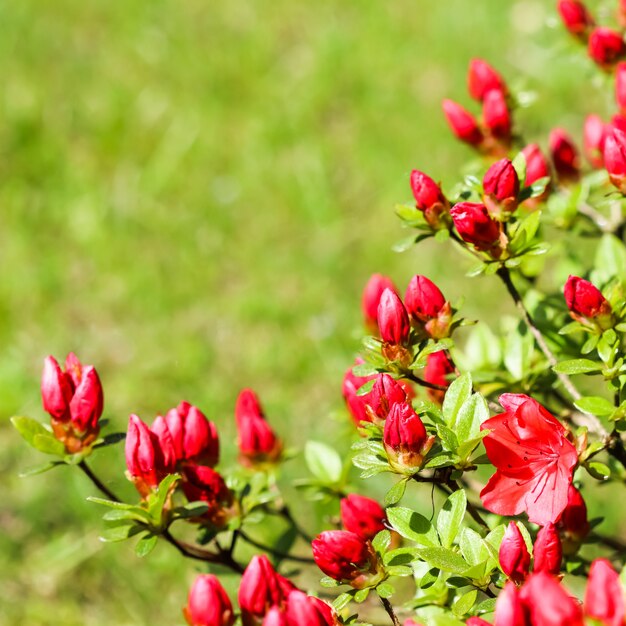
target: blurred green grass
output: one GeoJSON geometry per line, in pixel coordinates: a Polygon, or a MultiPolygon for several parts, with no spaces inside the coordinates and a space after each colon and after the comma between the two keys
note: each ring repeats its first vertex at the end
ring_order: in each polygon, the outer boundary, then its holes
{"type": "MultiPolygon", "coordinates": [[[[452,300],[466,294],[468,317],[483,314],[486,301],[505,298],[486,278],[468,285],[459,277],[457,261],[432,244],[398,256],[390,245],[402,236],[391,208],[409,197],[408,172],[415,166],[450,185],[470,153],[451,138],[439,107],[443,96],[469,103],[464,88],[468,59],[479,55],[493,62],[510,81],[538,91],[538,102],[517,116],[531,138],[542,138],[555,121],[580,134],[581,114],[607,106],[603,96],[578,82],[592,71],[586,61],[571,60],[565,35],[551,26],[552,1],[487,2],[406,0],[389,3],[292,2],[135,0],[131,2],[7,0],[0,5],[0,56],[3,80],[0,102],[0,265],[1,412],[0,463],[3,479],[0,544],[0,623],[33,625],[180,624],[180,608],[196,565],[181,562],[163,545],[145,562],[138,562],[127,546],[103,546],[97,539],[101,511],[83,501],[93,490],[68,468],[22,481],[17,472],[38,462],[7,424],[16,412],[42,418],[38,382],[43,356],[76,351],[85,362],[97,364],[106,388],[106,414],[121,428],[132,410],[149,419],[185,398],[199,405],[220,426],[227,459],[234,456],[232,410],[238,389],[248,385],[258,389],[272,420],[289,443],[300,444],[306,436],[326,438],[329,415],[340,409],[340,377],[358,347],[359,297],[364,282],[374,270],[391,274],[402,285],[417,271],[435,277],[452,300]]],[[[116,488],[131,493],[122,475],[121,449],[105,452],[94,462],[116,488]]],[[[347,448],[347,428],[337,442],[347,448]]],[[[502,306],[489,307],[494,320],[502,306]]]]}

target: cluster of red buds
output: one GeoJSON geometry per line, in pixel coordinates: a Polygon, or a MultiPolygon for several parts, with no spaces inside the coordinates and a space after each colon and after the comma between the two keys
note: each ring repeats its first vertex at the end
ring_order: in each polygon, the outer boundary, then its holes
{"type": "Polygon", "coordinates": [[[64,444],[67,453],[73,454],[88,450],[98,437],[99,431],[99,420],[103,411],[103,390],[98,374],[93,366],[83,366],[75,354],[71,353],[66,358],[64,371],[53,356],[48,356],[45,360],[41,384],[41,390],[44,410],[49,413],[53,432],[56,438],[64,444]]]}
{"type": "MultiPolygon", "coordinates": [[[[618,574],[607,559],[595,559],[590,568],[584,600],[582,605],[568,593],[557,578],[544,569],[535,571],[528,576],[520,588],[514,581],[508,582],[498,596],[495,609],[495,624],[512,624],[516,626],[584,626],[586,618],[604,626],[617,626],[623,624],[626,617],[626,605],[618,574]]],[[[490,626],[489,622],[477,617],[467,619],[466,626],[490,626]]]]}
{"type": "MultiPolygon", "coordinates": [[[[597,26],[595,20],[585,4],[580,0],[559,0],[557,7],[564,25],[568,31],[582,43],[587,45],[587,51],[590,58],[605,71],[611,71],[617,62],[626,57],[626,46],[624,42],[623,33],[605,26],[597,26]]],[[[622,29],[626,28],[626,9],[620,0],[616,12],[617,19],[622,29]]]]}
{"type": "Polygon", "coordinates": [[[466,109],[453,100],[444,100],[443,109],[451,129],[457,138],[485,154],[496,157],[504,156],[510,148],[512,140],[512,108],[506,83],[498,72],[483,59],[474,59],[470,62],[467,80],[469,95],[482,104],[482,116],[480,122],[466,109]]]}
{"type": "MultiPolygon", "coordinates": [[[[242,626],[335,626],[339,624],[336,614],[332,607],[320,599],[306,594],[298,589],[289,580],[277,573],[266,556],[255,556],[251,560],[240,581],[238,598],[242,626]]],[[[190,591],[187,604],[183,612],[189,626],[232,626],[237,619],[231,601],[217,578],[211,575],[200,575],[196,579],[190,591]]]]}

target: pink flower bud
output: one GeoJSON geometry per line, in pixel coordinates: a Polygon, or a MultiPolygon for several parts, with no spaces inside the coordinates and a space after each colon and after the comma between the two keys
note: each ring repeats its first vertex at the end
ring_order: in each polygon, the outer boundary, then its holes
{"type": "Polygon", "coordinates": [[[287,620],[287,616],[277,607],[272,607],[266,615],[262,623],[262,626],[288,626],[287,620]]]}
{"type": "Polygon", "coordinates": [[[383,435],[383,442],[391,466],[402,474],[420,467],[423,463],[424,458],[434,442],[434,437],[429,437],[421,420],[409,403],[398,403],[393,406],[386,420],[383,435]]]}
{"type": "Polygon", "coordinates": [[[376,574],[378,565],[376,557],[369,543],[351,531],[337,530],[322,532],[312,543],[313,551],[313,557],[317,565],[325,574],[338,581],[348,583],[357,588],[364,586],[372,579],[372,575],[376,574]]]}
{"type": "Polygon", "coordinates": [[[604,144],[604,165],[606,168],[611,182],[622,194],[626,194],[626,133],[613,125],[611,129],[607,131],[604,144]]]}
{"type": "Polygon", "coordinates": [[[624,592],[618,574],[607,559],[600,558],[593,561],[590,569],[587,587],[584,600],[584,613],[588,617],[601,622],[605,626],[622,626],[626,618],[626,604],[624,592]]]}
{"type": "Polygon", "coordinates": [[[566,542],[566,547],[570,548],[567,553],[574,552],[580,543],[587,535],[590,529],[590,525],[587,518],[587,507],[580,491],[570,484],[568,492],[568,502],[557,523],[557,526],[563,535],[566,542]]]}
{"type": "MultiPolygon", "coordinates": [[[[520,591],[520,596],[528,614],[529,622],[533,626],[583,626],[582,612],[578,601],[570,596],[555,578],[543,572],[538,572],[531,575],[520,591]]],[[[496,626],[498,626],[498,607],[496,603],[496,626]]]]}
{"type": "Polygon", "coordinates": [[[554,168],[561,183],[565,183],[576,182],[580,176],[580,159],[578,151],[574,143],[566,131],[560,128],[551,130],[549,138],[550,151],[554,168]]]}
{"type": "Polygon", "coordinates": [[[245,389],[240,394],[238,398],[235,411],[238,434],[238,442],[240,454],[240,461],[247,466],[253,466],[266,463],[274,463],[280,458],[282,451],[282,441],[278,438],[269,424],[265,419],[256,394],[251,389],[245,389]]]}
{"type": "Polygon", "coordinates": [[[481,144],[483,140],[483,135],[474,117],[459,104],[448,99],[443,101],[443,110],[449,125],[452,131],[458,139],[475,147],[481,144]]]}
{"type": "Polygon", "coordinates": [[[56,359],[52,356],[45,358],[41,384],[41,391],[44,410],[50,414],[53,418],[59,421],[65,422],[70,420],[70,403],[74,393],[73,384],[71,378],[65,373],[61,369],[56,359]]]}
{"type": "MultiPolygon", "coordinates": [[[[450,375],[456,372],[456,368],[447,351],[442,351],[433,352],[427,356],[427,363],[424,372],[424,379],[429,383],[443,387],[447,387],[451,384],[450,375]]],[[[443,390],[427,389],[428,396],[435,402],[442,403],[445,393],[443,390]]]]}
{"type": "Polygon", "coordinates": [[[371,540],[375,537],[377,533],[385,529],[386,514],[383,508],[373,499],[355,494],[350,494],[341,500],[340,506],[342,523],[345,529],[356,534],[364,540],[371,540]]]}
{"type": "Polygon", "coordinates": [[[221,527],[227,522],[231,512],[230,508],[233,504],[233,495],[226,485],[221,475],[210,467],[198,465],[186,465],[182,474],[184,479],[182,484],[183,490],[189,502],[201,501],[208,505],[208,510],[201,516],[217,528],[221,527]]]}
{"type": "Polygon", "coordinates": [[[292,590],[288,596],[286,613],[288,626],[333,626],[338,623],[335,616],[332,608],[322,601],[306,594],[298,590],[292,590]]]}
{"type": "Polygon", "coordinates": [[[487,251],[493,248],[500,242],[501,226],[498,221],[491,217],[485,205],[479,203],[463,202],[455,205],[450,212],[455,226],[461,238],[468,243],[472,244],[479,250],[487,251]]]}
{"type": "Polygon", "coordinates": [[[250,561],[241,579],[238,594],[238,601],[241,611],[241,615],[244,626],[256,626],[265,616],[272,607],[284,608],[287,595],[295,588],[292,583],[278,574],[274,569],[265,555],[256,555],[250,561]]]}
{"type": "Polygon", "coordinates": [[[553,524],[548,524],[540,529],[535,540],[533,552],[533,572],[544,572],[553,576],[559,576],[563,552],[560,538],[553,524]]]}
{"type": "Polygon", "coordinates": [[[591,114],[586,117],[584,127],[584,151],[586,156],[592,167],[598,169],[603,167],[603,154],[605,135],[605,125],[601,118],[597,115],[591,114]]]}
{"type": "Polygon", "coordinates": [[[386,289],[381,296],[377,314],[377,319],[381,337],[384,342],[395,345],[406,345],[408,342],[411,328],[407,312],[402,302],[396,293],[389,289],[386,289]]]}
{"type": "Polygon", "coordinates": [[[626,54],[626,47],[621,34],[607,27],[597,27],[591,33],[588,43],[588,54],[599,66],[605,69],[609,69],[626,54]]]}
{"type": "Polygon", "coordinates": [[[157,487],[162,479],[173,469],[166,466],[158,438],[139,417],[134,414],[130,416],[125,445],[125,453],[128,472],[138,491],[145,498],[157,487]]]}
{"type": "Polygon", "coordinates": [[[165,420],[174,445],[177,461],[187,461],[210,466],[216,465],[219,459],[219,439],[215,425],[207,419],[205,415],[196,407],[186,402],[181,402],[177,408],[168,411],[165,420]]]}
{"type": "Polygon", "coordinates": [[[570,276],[567,281],[564,287],[564,294],[567,306],[573,318],[583,323],[590,323],[599,325],[603,329],[611,327],[614,323],[611,306],[601,293],[591,282],[575,276],[570,276]]]}
{"type": "Polygon", "coordinates": [[[378,332],[377,319],[377,314],[381,296],[385,289],[389,289],[396,293],[398,292],[392,280],[388,277],[381,274],[373,274],[370,278],[363,292],[362,299],[362,309],[366,327],[374,332],[378,332]]]}
{"type": "Polygon", "coordinates": [[[626,62],[621,62],[617,64],[615,72],[615,97],[618,107],[621,112],[626,112],[626,62]]]}
{"type": "Polygon", "coordinates": [[[520,191],[520,182],[512,162],[508,159],[504,158],[499,160],[490,167],[485,174],[483,179],[484,201],[488,209],[495,215],[505,212],[509,213],[514,211],[518,203],[517,198],[520,191]]]}
{"type": "Polygon", "coordinates": [[[506,100],[505,94],[499,90],[491,90],[484,95],[483,104],[483,118],[484,126],[490,131],[491,135],[499,140],[506,142],[510,140],[512,129],[512,124],[511,115],[506,100]]]}
{"type": "Polygon", "coordinates": [[[449,204],[440,187],[434,180],[422,172],[417,170],[412,170],[410,180],[411,187],[416,203],[417,209],[423,212],[426,222],[433,228],[439,228],[442,223],[442,216],[448,212],[449,208],[449,204]]]}
{"type": "MultiPolygon", "coordinates": [[[[371,415],[369,415],[367,409],[366,396],[361,396],[357,395],[358,390],[367,382],[377,376],[357,377],[352,373],[353,365],[345,373],[342,388],[342,393],[349,411],[357,427],[361,421],[371,422],[371,415]]],[[[355,366],[364,363],[363,359],[359,357],[355,361],[355,366]]]]}
{"type": "Polygon", "coordinates": [[[486,94],[490,91],[495,89],[503,93],[507,92],[506,84],[498,72],[490,65],[485,61],[481,59],[472,59],[470,62],[467,79],[469,93],[474,100],[482,101],[486,94]]]}
{"type": "Polygon", "coordinates": [[[529,626],[526,618],[525,609],[515,583],[508,581],[497,597],[495,608],[495,615],[494,626],[529,626]]]}
{"type": "Polygon", "coordinates": [[[510,522],[505,532],[499,551],[499,560],[504,574],[514,582],[519,584],[525,580],[529,573],[530,559],[530,554],[520,530],[515,522],[510,522]]]}
{"type": "Polygon", "coordinates": [[[410,316],[420,322],[425,323],[433,319],[437,318],[446,301],[442,293],[434,283],[424,276],[420,275],[416,275],[410,281],[405,294],[405,306],[410,316]]]}
{"type": "Polygon", "coordinates": [[[584,4],[578,0],[560,0],[558,4],[558,10],[561,16],[563,23],[569,32],[575,36],[583,38],[586,34],[594,25],[594,20],[584,4]]]}
{"type": "Polygon", "coordinates": [[[190,591],[187,605],[183,612],[189,626],[232,626],[235,621],[235,617],[230,600],[217,578],[213,575],[198,575],[190,591]]]}
{"type": "Polygon", "coordinates": [[[407,394],[405,388],[388,374],[384,373],[378,375],[370,393],[362,397],[365,404],[368,417],[367,421],[382,422],[386,419],[391,407],[398,402],[406,402],[407,398],[407,394]]]}
{"type": "Polygon", "coordinates": [[[81,380],[75,391],[70,404],[70,411],[72,424],[78,432],[95,432],[98,428],[98,422],[103,410],[103,393],[101,383],[97,373],[93,365],[84,367],[81,380]]]}

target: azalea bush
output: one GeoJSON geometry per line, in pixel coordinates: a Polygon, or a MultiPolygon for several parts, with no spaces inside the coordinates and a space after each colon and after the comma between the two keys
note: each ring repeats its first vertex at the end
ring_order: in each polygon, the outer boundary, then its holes
{"type": "Polygon", "coordinates": [[[49,425],[30,417],[14,417],[13,424],[28,444],[52,460],[25,473],[34,474],[68,465],[83,473],[95,488],[90,503],[103,509],[101,539],[108,542],[134,541],[137,558],[148,557],[160,540],[202,569],[188,593],[180,589],[184,617],[190,626],[327,626],[341,624],[552,626],[589,623],[616,626],[626,623],[626,541],[605,531],[601,511],[588,511],[585,496],[598,485],[626,482],[626,348],[626,218],[623,213],[626,174],[626,2],[621,2],[600,24],[578,0],[561,0],[556,7],[564,27],[599,74],[598,88],[613,91],[616,106],[610,122],[591,112],[583,124],[585,164],[569,133],[557,126],[551,131],[546,155],[538,143],[528,143],[515,121],[515,111],[530,100],[484,59],[471,60],[467,86],[480,118],[453,100],[444,100],[442,109],[454,134],[473,151],[471,159],[455,187],[445,190],[425,172],[415,169],[407,182],[414,199],[395,208],[409,235],[395,245],[399,252],[433,238],[451,261],[449,271],[459,278],[453,302],[428,277],[417,274],[401,292],[391,277],[375,273],[363,288],[362,313],[365,335],[354,363],[348,366],[342,385],[346,418],[354,424],[353,455],[344,460],[328,442],[308,441],[303,452],[291,450],[274,430],[255,391],[243,389],[234,408],[239,453],[237,466],[221,465],[218,428],[199,407],[185,401],[149,422],[131,413],[126,432],[109,432],[104,414],[104,392],[97,370],[70,353],[62,365],[52,355],[45,359],[40,390],[49,425]],[[501,283],[517,313],[492,325],[463,318],[461,297],[475,279],[501,283]],[[297,483],[299,499],[324,500],[333,511],[318,529],[282,491],[278,478],[293,457],[305,461],[311,476],[297,483]],[[90,455],[124,442],[126,476],[136,489],[136,497],[125,502],[92,469],[90,455]],[[286,541],[264,544],[258,530],[279,521],[287,527],[286,541]],[[388,489],[383,503],[368,497],[368,479],[382,474],[388,489]],[[240,576],[236,605],[226,592],[218,576],[228,571],[240,576]]]}

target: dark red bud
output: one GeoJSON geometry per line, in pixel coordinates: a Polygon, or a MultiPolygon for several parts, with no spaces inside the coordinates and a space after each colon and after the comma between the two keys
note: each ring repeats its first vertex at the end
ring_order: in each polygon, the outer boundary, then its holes
{"type": "Polygon", "coordinates": [[[472,244],[479,250],[488,250],[496,246],[500,239],[501,227],[498,221],[491,217],[486,206],[479,203],[464,202],[456,204],[451,210],[450,214],[457,230],[462,239],[468,243],[472,244]]]}
{"type": "Polygon", "coordinates": [[[423,423],[409,403],[398,403],[392,407],[385,423],[383,438],[384,445],[391,465],[400,469],[418,467],[423,463],[423,458],[432,444],[423,423]]]}
{"type": "Polygon", "coordinates": [[[587,587],[584,600],[584,611],[586,616],[600,622],[605,626],[619,626],[625,624],[626,614],[626,603],[624,591],[618,574],[607,559],[600,558],[593,561],[590,568],[587,587]]]}
{"type": "Polygon", "coordinates": [[[417,209],[423,212],[426,221],[432,228],[438,228],[441,224],[441,216],[449,210],[449,204],[440,187],[434,180],[422,172],[417,170],[412,170],[410,180],[411,187],[416,203],[417,209]]]}
{"type": "Polygon", "coordinates": [[[480,145],[483,140],[483,135],[474,117],[459,104],[451,100],[444,100],[442,104],[445,116],[452,131],[458,139],[471,145],[476,146],[480,145]]]}
{"type": "Polygon", "coordinates": [[[610,317],[612,312],[611,306],[599,290],[590,282],[579,277],[574,276],[570,276],[567,281],[564,287],[564,294],[567,306],[573,318],[580,321],[597,319],[604,322],[603,318],[610,317]]]}
{"type": "Polygon", "coordinates": [[[591,32],[588,43],[588,54],[599,66],[605,69],[609,69],[626,54],[626,46],[621,34],[607,27],[597,27],[591,32]]]}
{"type": "Polygon", "coordinates": [[[626,62],[621,62],[617,64],[615,74],[615,97],[618,107],[621,112],[626,112],[626,62]]]}
{"type": "Polygon", "coordinates": [[[592,114],[587,116],[585,120],[583,138],[585,156],[593,167],[598,169],[603,167],[603,157],[604,143],[606,131],[606,125],[598,115],[592,114]]]}
{"type": "Polygon", "coordinates": [[[559,180],[563,183],[576,182],[580,176],[580,159],[578,151],[574,143],[566,131],[560,128],[556,128],[550,132],[549,143],[552,161],[559,180]]]}
{"type": "Polygon", "coordinates": [[[498,72],[490,65],[485,61],[481,59],[472,59],[470,62],[467,80],[468,80],[468,89],[471,97],[481,102],[485,95],[490,91],[495,89],[506,94],[507,89],[504,81],[498,72]]]}
{"type": "Polygon", "coordinates": [[[445,298],[442,293],[436,285],[426,277],[421,275],[416,275],[410,281],[406,291],[404,301],[406,309],[411,317],[420,322],[425,323],[432,319],[437,318],[446,302],[445,298]]]}
{"type": "Polygon", "coordinates": [[[190,591],[187,605],[183,611],[189,626],[232,626],[235,621],[235,615],[230,601],[225,591],[217,578],[213,575],[198,575],[190,591]]]}
{"type": "Polygon", "coordinates": [[[372,540],[377,533],[385,529],[386,514],[383,508],[373,499],[355,494],[350,494],[341,500],[340,506],[342,523],[345,529],[356,534],[365,540],[372,540]]]}
{"type": "Polygon", "coordinates": [[[407,394],[405,388],[388,374],[384,373],[377,375],[376,381],[369,394],[361,397],[365,403],[369,417],[368,421],[384,421],[393,405],[399,402],[406,402],[407,398],[407,394]]]}
{"type": "Polygon", "coordinates": [[[533,571],[538,572],[542,571],[553,576],[559,576],[563,552],[560,538],[553,524],[548,524],[540,529],[535,540],[533,551],[533,571]]]}
{"type": "MultiPolygon", "coordinates": [[[[427,363],[424,372],[424,378],[428,383],[444,387],[448,387],[451,383],[450,375],[456,372],[455,365],[447,352],[442,350],[432,353],[427,356],[427,363]]],[[[428,396],[435,402],[442,403],[445,393],[443,390],[431,389],[427,389],[428,396]]]]}
{"type": "Polygon", "coordinates": [[[524,581],[528,575],[530,564],[530,555],[522,534],[515,522],[510,522],[505,532],[499,551],[499,560],[503,571],[507,577],[518,584],[524,581]]]}
{"type": "Polygon", "coordinates": [[[389,289],[386,289],[381,296],[377,314],[377,320],[382,340],[387,343],[395,345],[407,345],[411,328],[407,312],[402,302],[396,293],[389,289]]]}
{"type": "Polygon", "coordinates": [[[581,38],[594,26],[594,20],[584,4],[584,3],[578,0],[560,0],[558,4],[558,10],[561,16],[562,22],[570,33],[581,38]]]}
{"type": "Polygon", "coordinates": [[[586,537],[590,530],[590,526],[587,516],[587,507],[580,491],[570,484],[568,492],[568,502],[557,523],[557,526],[568,542],[572,543],[574,548],[586,537]]]}
{"type": "Polygon", "coordinates": [[[604,144],[604,165],[608,173],[612,183],[622,194],[626,194],[626,133],[614,126],[607,133],[604,144]]]}
{"type": "Polygon", "coordinates": [[[48,356],[45,360],[41,383],[41,391],[44,410],[50,414],[54,419],[65,422],[70,420],[70,403],[74,393],[72,381],[61,369],[56,359],[52,356],[48,356]]]}
{"type": "Polygon", "coordinates": [[[377,331],[377,314],[381,296],[385,289],[390,289],[396,293],[398,292],[392,280],[388,277],[381,274],[373,274],[368,281],[362,295],[362,310],[366,327],[377,331]]]}
{"type": "Polygon", "coordinates": [[[522,150],[522,152],[526,160],[526,178],[524,182],[524,186],[529,186],[538,180],[542,178],[550,176],[550,167],[546,158],[537,144],[530,144],[522,150]]]}
{"type": "Polygon", "coordinates": [[[504,158],[493,164],[486,172],[483,179],[483,188],[485,196],[484,200],[486,205],[493,213],[497,214],[503,211],[511,212],[515,210],[520,189],[520,182],[515,169],[512,163],[509,159],[504,158]]]}
{"type": "Polygon", "coordinates": [[[338,581],[349,582],[359,579],[371,569],[373,557],[369,544],[355,533],[349,531],[336,530],[323,532],[312,542],[313,552],[313,557],[317,565],[325,574],[338,581]]]}
{"type": "Polygon", "coordinates": [[[483,121],[485,126],[496,139],[507,142],[510,140],[512,129],[512,123],[511,116],[506,99],[505,94],[499,90],[492,90],[485,94],[483,101],[483,121]]]}

